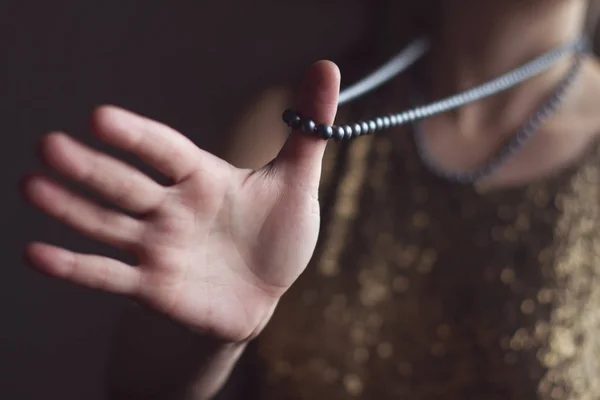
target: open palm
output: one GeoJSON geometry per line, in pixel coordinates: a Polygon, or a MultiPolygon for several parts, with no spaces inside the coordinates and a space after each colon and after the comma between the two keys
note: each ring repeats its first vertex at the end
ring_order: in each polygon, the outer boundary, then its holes
{"type": "MultiPolygon", "coordinates": [[[[45,137],[42,144],[43,158],[49,166],[68,178],[86,185],[106,199],[137,217],[103,207],[63,187],[46,176],[29,177],[25,184],[25,195],[35,206],[84,234],[136,255],[138,262],[134,267],[106,257],[78,253],[41,243],[31,243],[25,252],[33,266],[48,274],[86,286],[136,297],[157,310],[195,330],[212,333],[222,340],[241,341],[255,336],[268,320],[280,297],[293,283],[306,266],[314,250],[319,228],[319,211],[317,193],[324,142],[299,134],[291,135],[277,159],[260,170],[254,171],[239,169],[200,149],[182,135],[163,125],[114,107],[102,107],[94,113],[92,125],[97,136],[106,143],[133,153],[173,181],[171,186],[163,186],[127,164],[77,142],[65,134],[55,133],[45,137]]],[[[322,122],[331,123],[335,115],[340,73],[332,63],[321,62],[309,70],[298,97],[298,108],[322,122]]]]}

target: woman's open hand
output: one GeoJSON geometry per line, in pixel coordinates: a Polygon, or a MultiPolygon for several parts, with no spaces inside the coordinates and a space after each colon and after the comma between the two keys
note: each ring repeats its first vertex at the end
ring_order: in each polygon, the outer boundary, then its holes
{"type": "MultiPolygon", "coordinates": [[[[42,153],[45,163],[65,177],[85,185],[131,215],[103,207],[42,175],[28,177],[24,185],[26,197],[38,208],[83,234],[135,255],[138,263],[134,267],[104,256],[77,253],[44,243],[30,243],[26,250],[27,258],[34,267],[50,275],[89,287],[132,296],[190,328],[232,342],[244,341],[257,335],[268,320],[279,299],[303,271],[313,253],[319,230],[319,206],[317,196],[325,141],[298,133],[291,135],[277,158],[261,169],[254,171],[239,169],[197,147],[187,138],[166,126],[115,107],[100,107],[93,115],[93,131],[103,142],[132,153],[169,178],[174,184],[163,186],[131,166],[82,144],[62,133],[51,133],[42,140],[42,153]]],[[[340,81],[338,68],[327,62],[319,62],[309,70],[299,93],[297,104],[299,110],[323,123],[331,123],[335,116],[340,81]]]]}

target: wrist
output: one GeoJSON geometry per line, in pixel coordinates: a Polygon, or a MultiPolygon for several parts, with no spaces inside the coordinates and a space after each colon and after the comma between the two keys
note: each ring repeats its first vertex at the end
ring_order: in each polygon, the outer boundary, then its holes
{"type": "Polygon", "coordinates": [[[257,326],[246,339],[243,343],[247,343],[257,338],[262,332],[266,327],[270,321],[279,303],[279,299],[275,300],[270,306],[266,308],[264,314],[260,320],[260,322],[257,326]]]}
{"type": "Polygon", "coordinates": [[[205,343],[210,343],[213,348],[233,349],[245,345],[258,337],[268,324],[279,302],[279,298],[258,309],[255,308],[253,314],[247,313],[245,321],[240,324],[240,321],[233,320],[230,318],[223,319],[217,327],[216,325],[206,327],[202,326],[186,325],[182,326],[188,331],[194,342],[205,343]]]}

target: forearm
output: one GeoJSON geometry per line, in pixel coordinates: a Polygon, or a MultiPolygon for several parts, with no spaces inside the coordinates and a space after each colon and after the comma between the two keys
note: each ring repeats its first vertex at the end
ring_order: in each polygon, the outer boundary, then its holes
{"type": "Polygon", "coordinates": [[[112,354],[109,361],[108,382],[109,398],[115,400],[126,399],[131,400],[142,399],[205,400],[212,398],[224,384],[245,348],[245,344],[232,344],[219,342],[206,336],[196,334],[142,307],[134,306],[127,310],[115,336],[112,354]]]}
{"type": "Polygon", "coordinates": [[[208,400],[213,398],[225,384],[233,369],[246,347],[246,344],[226,345],[221,344],[220,346],[214,347],[211,353],[197,369],[196,373],[186,386],[183,395],[181,396],[182,400],[208,400]]]}

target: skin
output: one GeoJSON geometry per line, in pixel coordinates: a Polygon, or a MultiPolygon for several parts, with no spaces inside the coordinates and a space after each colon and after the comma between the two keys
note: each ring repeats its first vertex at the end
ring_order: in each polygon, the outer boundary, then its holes
{"type": "MultiPolygon", "coordinates": [[[[435,52],[432,70],[433,92],[435,97],[462,90],[513,68],[554,47],[575,37],[584,30],[589,3],[576,0],[535,0],[524,2],[505,0],[495,7],[487,8],[484,4],[466,0],[460,0],[459,4],[447,5],[442,11],[446,16],[438,35],[440,44],[435,52]],[[469,29],[452,29],[468,23],[469,29]],[[473,37],[472,31],[486,33],[473,37]]],[[[539,104],[550,94],[572,65],[572,59],[566,59],[545,73],[506,92],[466,106],[454,112],[428,119],[423,125],[429,150],[440,165],[449,170],[468,170],[488,159],[503,142],[511,136],[536,110],[539,104]]],[[[501,190],[545,178],[577,161],[589,145],[597,139],[600,123],[594,104],[600,85],[600,71],[596,57],[588,56],[584,61],[582,71],[575,83],[570,89],[560,108],[540,130],[527,148],[505,165],[492,177],[478,184],[484,190],[501,190]]]]}
{"type": "MultiPolygon", "coordinates": [[[[115,398],[150,398],[143,394],[181,393],[181,398],[206,399],[212,397],[224,382],[248,341],[260,334],[282,296],[306,267],[314,250],[319,231],[319,206],[317,196],[325,142],[295,133],[285,140],[279,119],[238,127],[241,139],[251,137],[255,143],[278,143],[249,155],[237,147],[232,149],[232,164],[200,150],[179,133],[166,126],[115,107],[105,106],[94,111],[91,124],[97,137],[108,144],[132,153],[169,178],[171,185],[161,185],[126,164],[82,144],[63,133],[49,133],[41,143],[42,157],[49,167],[69,179],[85,184],[109,201],[135,216],[107,209],[69,190],[42,173],[25,179],[24,195],[33,205],[81,233],[134,255],[138,262],[134,267],[113,259],[85,254],[33,241],[24,252],[31,266],[43,273],[84,286],[129,296],[186,329],[172,338],[173,345],[182,336],[192,341],[195,352],[181,351],[193,361],[171,375],[159,366],[163,360],[142,361],[147,354],[171,343],[160,342],[146,350],[128,336],[119,348],[131,351],[131,358],[140,360],[137,380],[128,376],[124,366],[114,382],[115,398]]],[[[448,93],[496,75],[569,38],[582,29],[586,3],[580,0],[519,2],[512,0],[483,5],[479,0],[460,0],[440,14],[445,16],[433,49],[433,66],[431,71],[434,94],[448,93]],[[537,15],[536,24],[531,24],[530,15],[537,15]],[[475,38],[471,29],[479,30],[475,38]]],[[[469,168],[487,158],[492,150],[522,122],[562,76],[569,65],[566,61],[539,77],[515,89],[447,115],[432,118],[425,123],[429,149],[441,165],[454,169],[469,168]]],[[[587,58],[582,74],[559,112],[537,137],[535,143],[482,185],[482,190],[496,190],[540,179],[576,161],[600,131],[600,120],[593,106],[600,89],[600,69],[594,59],[587,58]]],[[[340,75],[336,65],[322,61],[309,69],[296,97],[297,110],[322,122],[332,123],[336,114],[340,75]]],[[[287,91],[270,90],[256,107],[259,113],[288,98],[287,91]]],[[[153,332],[151,323],[142,332],[153,332]]]]}
{"type": "MultiPolygon", "coordinates": [[[[212,362],[221,366],[221,359],[235,361],[242,344],[255,337],[266,324],[280,297],[305,268],[314,250],[319,230],[319,209],[317,191],[325,142],[305,135],[292,135],[276,159],[258,170],[239,169],[198,148],[182,135],[166,126],[115,107],[101,107],[92,114],[92,127],[97,137],[104,142],[132,153],[172,180],[172,185],[162,186],[128,165],[84,145],[63,133],[49,133],[40,144],[42,157],[49,167],[69,179],[86,185],[117,206],[137,214],[137,218],[104,208],[72,192],[44,175],[29,176],[24,183],[24,195],[34,206],[93,239],[100,240],[136,256],[139,264],[131,266],[110,258],[78,253],[43,243],[30,243],[24,253],[33,267],[48,275],[92,288],[131,296],[193,331],[220,340],[218,355],[212,362]]],[[[319,62],[309,69],[298,97],[298,108],[320,120],[332,122],[336,112],[340,75],[336,66],[328,62],[319,62]]],[[[210,396],[217,388],[221,373],[217,372],[202,389],[199,398],[210,396]]]]}

